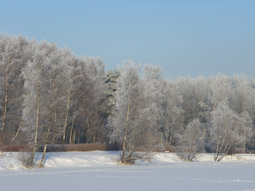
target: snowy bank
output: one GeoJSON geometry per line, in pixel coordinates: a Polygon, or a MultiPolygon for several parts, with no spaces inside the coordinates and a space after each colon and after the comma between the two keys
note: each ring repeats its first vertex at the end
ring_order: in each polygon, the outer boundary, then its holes
{"type": "MultiPolygon", "coordinates": [[[[103,166],[101,167],[113,166],[118,165],[117,160],[119,156],[119,152],[111,151],[113,152],[101,151],[93,151],[89,152],[67,152],[47,153],[46,158],[45,168],[68,168],[91,167],[98,167],[103,166]]],[[[180,159],[176,153],[153,153],[152,156],[151,163],[146,163],[146,161],[138,161],[136,165],[159,165],[170,163],[190,163],[184,161],[180,159]]],[[[18,159],[20,153],[5,153],[5,156],[0,156],[0,170],[7,169],[11,169],[16,170],[24,168],[21,163],[18,159]]],[[[248,163],[255,162],[255,154],[237,154],[233,155],[227,156],[220,162],[222,163],[231,162],[237,162],[248,163]]],[[[198,163],[199,162],[203,163],[206,162],[211,163],[215,163],[213,159],[213,154],[199,154],[194,162],[198,163]]],[[[39,162],[42,153],[37,153],[36,158],[37,162],[39,162]]]]}

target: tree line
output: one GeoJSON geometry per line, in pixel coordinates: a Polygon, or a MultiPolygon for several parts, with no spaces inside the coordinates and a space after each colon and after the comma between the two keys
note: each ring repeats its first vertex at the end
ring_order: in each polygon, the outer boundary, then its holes
{"type": "Polygon", "coordinates": [[[234,148],[241,148],[245,151],[254,149],[255,101],[255,80],[244,75],[239,75],[228,77],[220,74],[215,76],[192,78],[179,78],[175,80],[164,79],[160,67],[147,65],[143,66],[137,65],[132,61],[124,61],[120,67],[113,71],[105,71],[105,67],[101,58],[80,57],[74,55],[68,50],[59,48],[53,43],[33,41],[21,36],[14,37],[0,34],[0,146],[7,145],[31,145],[33,156],[39,146],[43,146],[44,150],[41,165],[45,159],[45,154],[48,144],[113,143],[122,145],[121,162],[126,163],[133,159],[134,153],[138,151],[163,150],[167,146],[173,146],[179,152],[184,154],[185,159],[192,160],[197,152],[215,152],[215,161],[219,161],[234,148]]]}

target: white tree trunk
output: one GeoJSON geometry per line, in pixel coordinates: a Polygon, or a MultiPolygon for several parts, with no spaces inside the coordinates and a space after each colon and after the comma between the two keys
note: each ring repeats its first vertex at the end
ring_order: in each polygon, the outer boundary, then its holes
{"type": "Polygon", "coordinates": [[[63,142],[61,143],[65,144],[65,140],[66,130],[68,119],[69,110],[71,99],[71,89],[69,89],[67,95],[67,99],[66,112],[64,125],[63,130],[63,142]]]}
{"type": "Polygon", "coordinates": [[[49,136],[51,128],[52,114],[53,113],[52,108],[53,97],[55,90],[55,79],[53,79],[52,84],[52,86],[50,98],[49,109],[49,113],[48,126],[47,131],[46,138],[44,146],[43,153],[40,164],[39,165],[40,169],[41,168],[45,165],[44,164],[46,153],[47,147],[49,140],[49,136]]]}
{"type": "Polygon", "coordinates": [[[37,84],[38,82],[37,87],[38,87],[37,92],[37,99],[36,114],[36,125],[35,130],[34,145],[33,149],[31,162],[33,162],[35,153],[37,148],[38,135],[39,127],[39,123],[40,107],[40,94],[41,90],[40,83],[40,75],[38,75],[38,80],[37,84]]]}
{"type": "Polygon", "coordinates": [[[5,124],[6,116],[7,109],[8,99],[8,84],[9,86],[8,79],[8,74],[9,62],[8,62],[5,75],[5,92],[4,107],[2,117],[1,130],[0,145],[1,146],[3,145],[4,133],[5,124]]]}

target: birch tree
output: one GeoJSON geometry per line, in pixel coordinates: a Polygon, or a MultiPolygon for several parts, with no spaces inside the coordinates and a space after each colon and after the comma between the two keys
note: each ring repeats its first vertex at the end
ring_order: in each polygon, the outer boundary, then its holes
{"type": "Polygon", "coordinates": [[[182,135],[178,141],[179,151],[181,156],[184,160],[193,161],[196,157],[197,153],[203,152],[204,150],[204,138],[203,133],[201,129],[201,125],[199,119],[195,119],[191,122],[190,122],[184,131],[182,135]]]}
{"type": "Polygon", "coordinates": [[[163,127],[162,127],[164,142],[172,146],[177,141],[179,136],[183,133],[183,125],[184,111],[182,107],[183,100],[179,90],[178,84],[172,81],[168,81],[165,85],[164,92],[163,114],[163,127]]]}
{"type": "Polygon", "coordinates": [[[139,69],[137,65],[136,67],[132,61],[128,61],[123,63],[120,69],[120,75],[117,81],[116,104],[116,109],[111,120],[111,124],[113,131],[111,137],[114,140],[116,140],[121,143],[122,147],[122,151],[120,159],[120,163],[127,163],[132,162],[132,156],[136,149],[135,145],[136,141],[140,135],[139,130],[138,122],[139,118],[138,110],[140,105],[139,100],[141,97],[141,81],[139,77],[139,69]]]}
{"type": "Polygon", "coordinates": [[[16,37],[0,36],[0,64],[2,69],[0,71],[0,106],[0,111],[2,107],[1,118],[1,136],[0,140],[1,144],[9,144],[21,125],[22,123],[22,117],[21,117],[23,97],[23,85],[24,81],[21,74],[22,69],[25,65],[31,55],[31,50],[28,42],[25,37],[20,36],[16,37]],[[3,135],[6,134],[6,136],[3,135]]]}
{"type": "Polygon", "coordinates": [[[57,132],[56,125],[57,119],[55,118],[56,114],[56,108],[60,103],[61,93],[63,93],[62,89],[65,84],[65,79],[69,77],[67,72],[66,74],[65,69],[66,68],[68,68],[64,60],[65,59],[63,51],[57,49],[57,47],[53,44],[49,44],[47,48],[50,52],[44,66],[45,68],[45,72],[43,76],[43,81],[42,85],[44,90],[45,90],[44,94],[44,98],[48,99],[43,102],[48,104],[47,108],[45,108],[46,117],[45,121],[47,121],[47,124],[43,127],[45,127],[41,133],[41,135],[43,138],[42,142],[43,146],[43,153],[39,167],[43,167],[45,159],[46,154],[47,146],[50,142],[50,137],[56,137],[56,130],[57,132]],[[53,128],[54,125],[54,130],[53,128]]]}
{"type": "Polygon", "coordinates": [[[25,124],[24,128],[21,130],[25,131],[30,144],[33,145],[31,163],[33,163],[34,159],[34,155],[36,151],[37,147],[39,128],[41,98],[41,66],[44,61],[45,57],[45,56],[40,48],[35,47],[36,49],[35,56],[34,54],[33,60],[28,62],[22,73],[25,80],[24,88],[25,90],[25,96],[23,113],[23,117],[25,124]]]}
{"type": "Polygon", "coordinates": [[[239,132],[243,130],[240,128],[244,125],[243,122],[238,115],[233,112],[233,111],[229,109],[228,103],[225,101],[220,103],[216,110],[212,112],[212,118],[210,130],[212,145],[212,146],[215,150],[214,160],[217,161],[221,161],[230,151],[234,146],[238,146],[242,143],[242,139],[241,137],[245,135],[239,132]]]}

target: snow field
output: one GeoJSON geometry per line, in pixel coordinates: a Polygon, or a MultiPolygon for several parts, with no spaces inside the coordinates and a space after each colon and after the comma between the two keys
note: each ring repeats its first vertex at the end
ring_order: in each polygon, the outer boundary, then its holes
{"type": "MultiPolygon", "coordinates": [[[[143,190],[147,191],[164,190],[171,190],[175,191],[184,190],[244,190],[248,191],[255,190],[255,155],[245,154],[240,154],[227,157],[221,162],[213,162],[213,154],[202,154],[193,162],[185,162],[179,159],[175,153],[155,153],[150,164],[140,160],[137,165],[121,165],[116,163],[118,156],[118,152],[112,152],[94,151],[91,152],[48,153],[45,168],[41,169],[31,169],[33,170],[24,169],[17,159],[17,153],[6,153],[6,157],[0,157],[0,176],[1,190],[37,191],[54,190],[69,191],[76,190],[101,190],[112,191],[119,190],[123,191],[134,190],[143,190]]],[[[36,157],[40,160],[40,153],[36,157]]]]}

